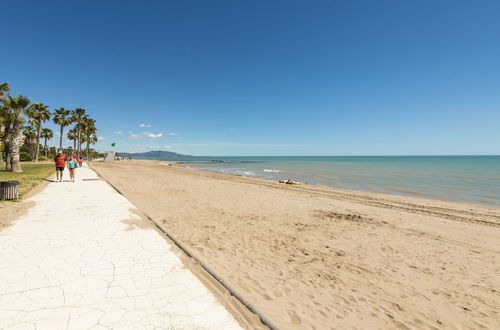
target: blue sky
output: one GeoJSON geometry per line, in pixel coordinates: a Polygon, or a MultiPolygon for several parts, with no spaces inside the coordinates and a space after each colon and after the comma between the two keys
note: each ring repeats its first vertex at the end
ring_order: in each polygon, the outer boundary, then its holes
{"type": "Polygon", "coordinates": [[[97,150],[108,150],[111,142],[116,142],[118,151],[143,151],[159,149],[197,155],[390,155],[427,154],[499,154],[500,147],[500,1],[474,1],[230,1],[15,1],[3,2],[0,23],[3,31],[0,46],[0,81],[9,81],[13,94],[21,93],[55,108],[84,107],[97,121],[99,140],[97,150]]]}

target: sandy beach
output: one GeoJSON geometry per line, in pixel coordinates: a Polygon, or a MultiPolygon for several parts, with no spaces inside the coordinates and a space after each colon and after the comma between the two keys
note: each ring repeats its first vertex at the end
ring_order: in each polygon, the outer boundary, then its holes
{"type": "Polygon", "coordinates": [[[114,0],[94,2],[3,1],[3,13],[23,13],[1,17],[4,24],[0,101],[0,329],[91,329],[259,330],[500,329],[500,134],[499,61],[500,1],[151,1],[145,3],[114,0]]]}
{"type": "Polygon", "coordinates": [[[500,209],[485,206],[335,189],[318,186],[288,186],[269,181],[233,176],[166,165],[156,161],[138,161],[111,163],[94,162],[93,167],[105,178],[122,191],[131,202],[144,211],[193,251],[283,329],[400,328],[496,328],[500,320],[500,209]]]}

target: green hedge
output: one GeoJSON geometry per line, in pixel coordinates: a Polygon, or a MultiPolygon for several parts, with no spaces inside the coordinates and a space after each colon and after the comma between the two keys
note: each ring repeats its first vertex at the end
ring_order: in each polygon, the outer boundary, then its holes
{"type": "Polygon", "coordinates": [[[31,161],[33,160],[31,156],[28,153],[22,152],[20,154],[20,161],[24,162],[27,161],[31,161]]]}

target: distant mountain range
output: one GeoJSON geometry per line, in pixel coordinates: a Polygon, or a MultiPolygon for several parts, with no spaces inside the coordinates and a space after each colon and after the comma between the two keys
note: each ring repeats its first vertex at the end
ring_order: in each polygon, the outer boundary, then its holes
{"type": "Polygon", "coordinates": [[[154,157],[188,157],[191,155],[187,155],[179,154],[174,152],[164,151],[159,150],[157,151],[150,151],[141,153],[137,153],[117,152],[118,156],[123,157],[149,157],[153,158],[154,157]]]}

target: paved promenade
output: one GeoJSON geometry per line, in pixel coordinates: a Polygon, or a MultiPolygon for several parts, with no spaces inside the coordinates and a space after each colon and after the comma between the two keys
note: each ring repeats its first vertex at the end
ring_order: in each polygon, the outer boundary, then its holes
{"type": "Polygon", "coordinates": [[[78,182],[50,183],[42,192],[31,198],[36,204],[23,216],[0,233],[0,329],[190,329],[240,329],[239,325],[213,295],[182,263],[166,240],[144,220],[134,213],[135,207],[103,181],[91,169],[83,168],[77,171],[78,182]]]}

